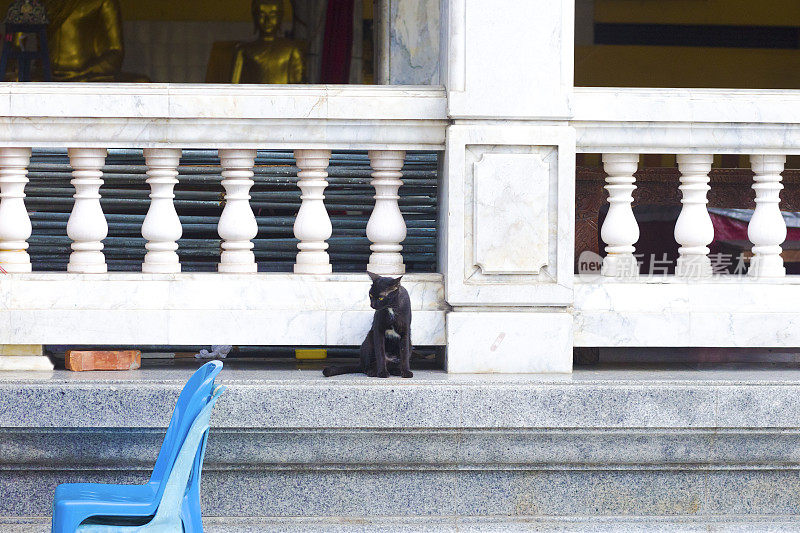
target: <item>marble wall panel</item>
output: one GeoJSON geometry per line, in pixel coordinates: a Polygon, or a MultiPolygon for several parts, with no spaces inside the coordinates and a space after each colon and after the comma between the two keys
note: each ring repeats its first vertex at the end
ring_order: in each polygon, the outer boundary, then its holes
{"type": "Polygon", "coordinates": [[[440,15],[439,0],[389,0],[390,12],[388,17],[390,46],[389,69],[389,84],[408,85],[435,85],[440,83],[439,63],[440,15]]]}
{"type": "Polygon", "coordinates": [[[540,154],[499,154],[485,153],[473,166],[474,183],[473,212],[474,219],[473,244],[476,263],[485,274],[536,274],[548,263],[549,239],[548,217],[549,187],[552,161],[545,161],[540,154]],[[521,179],[525,181],[525,187],[516,186],[521,179]]]}

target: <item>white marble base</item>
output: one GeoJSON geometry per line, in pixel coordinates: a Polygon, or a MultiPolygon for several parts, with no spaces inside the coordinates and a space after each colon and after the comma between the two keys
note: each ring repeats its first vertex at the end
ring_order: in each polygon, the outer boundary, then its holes
{"type": "MultiPolygon", "coordinates": [[[[366,274],[334,274],[326,275],[185,273],[167,274],[115,273],[93,275],[57,273],[8,274],[3,279],[3,290],[0,294],[0,343],[76,344],[237,345],[360,345],[369,329],[374,313],[369,304],[368,292],[371,282],[366,274]]],[[[445,344],[445,301],[441,274],[410,274],[403,278],[403,285],[409,292],[413,314],[412,343],[421,346],[445,344]]]]}
{"type": "Polygon", "coordinates": [[[447,316],[447,371],[451,373],[569,373],[572,369],[573,318],[568,312],[504,312],[450,312],[447,316]]]}
{"type": "Polygon", "coordinates": [[[633,255],[615,254],[609,254],[604,258],[601,271],[603,276],[610,277],[621,277],[634,278],[638,276],[638,268],[637,259],[633,255]]]}
{"type": "Polygon", "coordinates": [[[625,281],[617,279],[582,276],[575,279],[575,345],[595,347],[736,347],[748,348],[769,347],[800,347],[800,277],[794,276],[773,280],[756,280],[745,277],[718,277],[705,280],[686,280],[672,276],[625,281]]]}
{"type": "Polygon", "coordinates": [[[45,356],[0,356],[0,371],[52,371],[54,368],[53,364],[49,358],[45,356]]]}

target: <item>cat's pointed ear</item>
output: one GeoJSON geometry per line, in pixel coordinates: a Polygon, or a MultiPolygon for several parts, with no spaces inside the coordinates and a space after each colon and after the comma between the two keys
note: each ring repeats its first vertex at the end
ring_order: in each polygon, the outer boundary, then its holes
{"type": "Polygon", "coordinates": [[[393,285],[395,286],[399,286],[400,283],[403,277],[404,276],[400,276],[400,277],[394,279],[393,281],[393,285]]]}
{"type": "Polygon", "coordinates": [[[367,271],[367,273],[373,282],[377,281],[380,277],[379,275],[367,271]]]}

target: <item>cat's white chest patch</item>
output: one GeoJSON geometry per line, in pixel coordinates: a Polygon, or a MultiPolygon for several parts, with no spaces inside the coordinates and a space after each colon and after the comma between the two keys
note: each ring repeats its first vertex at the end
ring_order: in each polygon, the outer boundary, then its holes
{"type": "Polygon", "coordinates": [[[387,308],[388,314],[390,319],[394,319],[395,315],[395,313],[392,308],[387,308]]]}
{"type": "Polygon", "coordinates": [[[398,339],[400,338],[400,335],[396,332],[394,328],[390,328],[392,329],[388,329],[384,332],[387,338],[398,339]]]}

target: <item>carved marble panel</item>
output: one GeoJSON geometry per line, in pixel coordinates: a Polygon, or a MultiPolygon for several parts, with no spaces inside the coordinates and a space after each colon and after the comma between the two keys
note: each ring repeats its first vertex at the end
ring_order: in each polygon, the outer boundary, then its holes
{"type": "Polygon", "coordinates": [[[520,154],[485,153],[473,165],[474,187],[473,205],[474,215],[473,243],[474,261],[484,274],[538,274],[541,268],[548,264],[548,209],[550,164],[538,153],[520,154]]]}
{"type": "Polygon", "coordinates": [[[571,304],[574,225],[574,136],[571,128],[555,126],[541,127],[513,124],[491,125],[455,125],[449,127],[442,185],[442,209],[446,216],[442,221],[441,236],[446,245],[442,247],[441,259],[446,279],[446,299],[451,306],[558,306],[571,304]]]}

